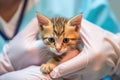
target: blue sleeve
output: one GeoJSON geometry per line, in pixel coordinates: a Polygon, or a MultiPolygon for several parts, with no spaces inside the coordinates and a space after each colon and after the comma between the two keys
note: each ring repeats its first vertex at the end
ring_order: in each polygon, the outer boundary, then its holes
{"type": "Polygon", "coordinates": [[[4,39],[0,34],[0,53],[1,53],[3,49],[3,45],[7,43],[6,39],[5,41],[4,39]]]}
{"type": "Polygon", "coordinates": [[[99,0],[101,1],[97,0],[90,0],[88,5],[87,6],[86,10],[85,10],[83,15],[84,15],[85,18],[93,23],[98,25],[102,27],[102,28],[114,33],[120,32],[120,26],[117,21],[116,18],[113,13],[109,5],[107,0],[99,0]]]}

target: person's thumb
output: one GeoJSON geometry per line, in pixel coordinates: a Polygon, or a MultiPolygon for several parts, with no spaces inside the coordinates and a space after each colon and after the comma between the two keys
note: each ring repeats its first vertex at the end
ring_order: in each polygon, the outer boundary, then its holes
{"type": "Polygon", "coordinates": [[[39,27],[38,23],[37,18],[35,18],[31,20],[26,26],[17,36],[23,38],[25,38],[26,40],[26,38],[30,40],[36,40],[38,36],[39,32],[39,27]]]}

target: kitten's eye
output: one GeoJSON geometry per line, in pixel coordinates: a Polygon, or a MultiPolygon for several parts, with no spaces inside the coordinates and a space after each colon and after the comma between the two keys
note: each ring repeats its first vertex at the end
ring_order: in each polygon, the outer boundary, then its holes
{"type": "Polygon", "coordinates": [[[53,38],[48,38],[48,41],[53,43],[54,41],[55,43],[55,39],[53,38]]]}
{"type": "Polygon", "coordinates": [[[64,43],[68,43],[69,42],[69,38],[64,38],[63,41],[64,43]]]}

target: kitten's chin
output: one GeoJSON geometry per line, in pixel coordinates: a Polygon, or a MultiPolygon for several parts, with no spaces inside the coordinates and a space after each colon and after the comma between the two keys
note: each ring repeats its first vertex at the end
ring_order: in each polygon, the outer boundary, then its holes
{"type": "Polygon", "coordinates": [[[60,52],[54,52],[54,54],[58,55],[62,55],[64,53],[60,52]]]}
{"type": "Polygon", "coordinates": [[[56,55],[60,55],[64,54],[67,50],[63,50],[59,52],[58,51],[54,49],[49,49],[56,55]]]}

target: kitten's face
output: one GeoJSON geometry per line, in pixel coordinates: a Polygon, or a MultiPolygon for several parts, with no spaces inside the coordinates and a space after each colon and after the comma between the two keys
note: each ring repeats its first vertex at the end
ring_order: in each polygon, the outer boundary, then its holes
{"type": "Polygon", "coordinates": [[[45,44],[49,47],[50,51],[51,51],[57,55],[60,55],[64,53],[73,47],[75,47],[77,41],[79,37],[79,32],[81,20],[82,17],[81,14],[76,16],[75,17],[71,19],[67,19],[62,17],[57,17],[50,19],[38,13],[37,16],[39,22],[40,28],[40,32],[43,40],[45,44]]]}

